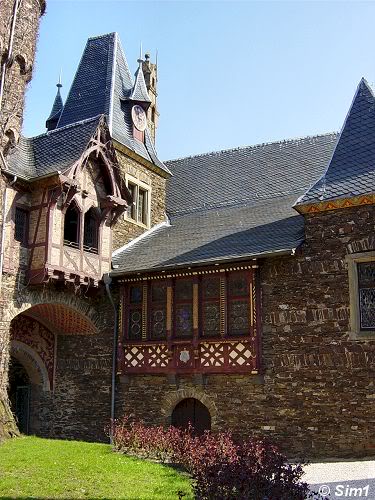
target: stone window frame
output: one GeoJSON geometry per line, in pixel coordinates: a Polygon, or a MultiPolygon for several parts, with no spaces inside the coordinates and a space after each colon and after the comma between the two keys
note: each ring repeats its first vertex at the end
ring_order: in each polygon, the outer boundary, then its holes
{"type": "Polygon", "coordinates": [[[375,330],[361,330],[360,325],[359,293],[358,278],[358,271],[357,264],[367,262],[375,262],[375,251],[370,252],[365,252],[346,255],[346,260],[348,267],[349,288],[350,306],[350,337],[354,339],[364,339],[368,338],[373,339],[375,338],[375,330]]]}
{"type": "Polygon", "coordinates": [[[151,226],[151,186],[133,176],[126,174],[125,177],[126,187],[129,188],[129,183],[136,187],[136,204],[135,204],[137,216],[138,218],[138,198],[139,188],[146,192],[146,224],[129,216],[127,211],[125,212],[124,217],[126,220],[136,225],[149,229],[151,226]]]}

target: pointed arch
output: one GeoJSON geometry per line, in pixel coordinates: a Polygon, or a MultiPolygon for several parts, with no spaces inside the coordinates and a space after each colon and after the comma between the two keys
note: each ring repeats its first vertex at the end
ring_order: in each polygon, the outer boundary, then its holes
{"type": "Polygon", "coordinates": [[[73,199],[66,209],[64,216],[64,244],[77,248],[79,247],[80,238],[81,222],[81,209],[79,205],[75,199],[73,199]]]}

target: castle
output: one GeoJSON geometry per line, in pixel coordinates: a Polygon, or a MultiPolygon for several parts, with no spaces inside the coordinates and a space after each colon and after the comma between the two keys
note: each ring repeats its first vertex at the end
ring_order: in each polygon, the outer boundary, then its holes
{"type": "MultiPolygon", "coordinates": [[[[65,103],[60,96],[60,84],[46,124],[47,133],[31,138],[20,137],[21,114],[9,111],[2,124],[1,315],[1,392],[4,409],[9,403],[22,432],[52,437],[103,440],[110,418],[127,414],[151,424],[195,425],[197,431],[230,429],[237,435],[267,436],[290,455],[321,456],[361,456],[373,454],[375,318],[375,134],[375,96],[365,80],[361,80],[341,132],[209,153],[165,162],[159,160],[154,146],[157,129],[157,68],[146,54],[132,77],[117,33],[89,38],[65,103]]],[[[15,50],[12,58],[2,57],[7,70],[4,101],[10,110],[12,101],[23,104],[23,94],[32,66],[38,20],[45,6],[41,1],[25,3],[33,10],[34,27],[23,55],[15,50]]],[[[7,1],[11,22],[18,2],[7,1]]]]}

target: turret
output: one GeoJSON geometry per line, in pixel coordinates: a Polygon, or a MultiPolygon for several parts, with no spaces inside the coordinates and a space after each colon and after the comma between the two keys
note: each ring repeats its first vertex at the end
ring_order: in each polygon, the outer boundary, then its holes
{"type": "Polygon", "coordinates": [[[59,83],[55,86],[57,86],[57,93],[49,116],[46,121],[46,127],[48,131],[54,130],[56,127],[62,111],[63,109],[63,103],[60,91],[61,86],[62,88],[61,79],[59,79],[59,83]]]}

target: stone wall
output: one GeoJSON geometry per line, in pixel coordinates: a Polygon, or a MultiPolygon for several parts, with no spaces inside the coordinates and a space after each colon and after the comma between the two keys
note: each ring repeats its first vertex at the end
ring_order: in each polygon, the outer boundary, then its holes
{"type": "MultiPolygon", "coordinates": [[[[147,185],[151,190],[151,208],[150,225],[151,227],[164,221],[166,209],[166,179],[137,162],[121,151],[117,151],[117,156],[120,166],[123,178],[128,174],[147,185]]],[[[113,229],[112,237],[113,239],[113,251],[119,248],[142,234],[147,228],[128,219],[124,214],[118,221],[113,229]]]]}
{"type": "Polygon", "coordinates": [[[37,35],[39,20],[45,9],[45,0],[20,0],[14,31],[13,46],[11,57],[9,57],[9,44],[12,27],[14,0],[1,0],[0,5],[1,16],[0,23],[0,53],[1,75],[5,64],[6,69],[4,85],[4,90],[1,101],[0,120],[0,146],[6,154],[8,149],[17,142],[20,134],[22,123],[26,85],[31,80],[34,61],[37,35]]]}
{"type": "Polygon", "coordinates": [[[278,444],[291,456],[319,457],[340,456],[363,456],[375,454],[375,440],[373,436],[375,417],[375,383],[375,340],[349,340],[349,292],[348,273],[345,258],[346,253],[375,252],[375,206],[368,206],[306,216],[306,242],[295,256],[260,261],[260,275],[262,295],[263,349],[262,357],[263,373],[257,376],[221,375],[207,375],[200,384],[192,377],[180,377],[175,384],[169,384],[165,376],[124,376],[118,387],[118,416],[125,413],[144,419],[149,424],[168,424],[174,405],[186,397],[197,397],[210,409],[213,430],[231,429],[236,435],[265,436],[278,444]]]}

